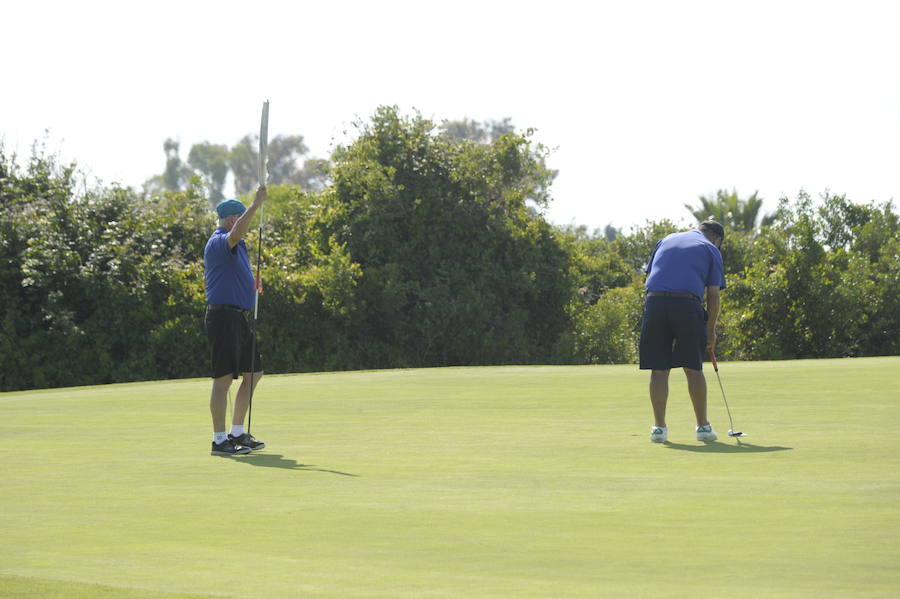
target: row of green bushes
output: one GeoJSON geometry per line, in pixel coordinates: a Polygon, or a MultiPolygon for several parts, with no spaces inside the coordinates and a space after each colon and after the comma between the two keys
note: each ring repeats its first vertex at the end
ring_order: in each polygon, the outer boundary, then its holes
{"type": "MultiPolygon", "coordinates": [[[[672,222],[653,222],[612,239],[549,225],[542,216],[553,175],[545,166],[544,151],[527,136],[509,133],[487,144],[442,135],[431,122],[383,107],[361,130],[358,140],[332,155],[331,186],[314,194],[292,186],[272,186],[267,206],[259,332],[267,372],[290,372],[374,368],[525,363],[633,363],[642,301],[642,267],[657,240],[677,228],[672,222]]],[[[198,181],[184,192],[147,195],[116,186],[76,190],[76,169],[37,151],[24,166],[0,150],[0,348],[0,391],[207,375],[202,252],[216,221],[198,181]]],[[[768,359],[896,354],[900,348],[900,226],[892,204],[857,205],[840,196],[826,196],[818,203],[802,193],[794,200],[784,199],[765,229],[728,232],[723,249],[729,288],[723,295],[720,354],[727,359],[768,359]]]]}

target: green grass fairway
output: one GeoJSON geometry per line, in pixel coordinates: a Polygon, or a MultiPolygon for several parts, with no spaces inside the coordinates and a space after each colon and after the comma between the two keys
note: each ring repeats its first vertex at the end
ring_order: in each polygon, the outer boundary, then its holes
{"type": "Polygon", "coordinates": [[[0,394],[0,417],[5,431],[0,486],[0,598],[221,598],[592,598],[741,596],[749,599],[900,597],[900,453],[893,430],[900,403],[900,357],[885,358],[720,364],[736,426],[750,435],[742,442],[727,437],[728,422],[714,373],[707,368],[711,419],[721,438],[713,444],[696,443],[683,373],[673,371],[669,409],[670,444],[649,443],[648,375],[634,366],[457,368],[265,377],[254,400],[253,432],[270,445],[264,452],[240,458],[210,457],[209,380],[188,380],[0,394]]]}

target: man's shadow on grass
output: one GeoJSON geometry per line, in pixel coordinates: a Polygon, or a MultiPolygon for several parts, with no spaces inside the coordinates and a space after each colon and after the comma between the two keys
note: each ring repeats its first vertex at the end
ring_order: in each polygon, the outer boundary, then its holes
{"type": "Polygon", "coordinates": [[[674,443],[667,441],[663,445],[671,449],[686,451],[705,453],[731,453],[735,454],[748,453],[760,453],[792,450],[792,447],[772,446],[761,446],[748,443],[735,439],[736,444],[721,442],[722,441],[711,442],[707,442],[701,445],[691,445],[674,443]]]}
{"type": "Polygon", "coordinates": [[[281,468],[281,469],[311,471],[336,474],[339,475],[353,477],[359,477],[359,475],[333,470],[319,468],[314,465],[302,464],[293,459],[287,458],[280,454],[264,453],[255,453],[233,457],[234,461],[253,465],[258,467],[281,468]]]}

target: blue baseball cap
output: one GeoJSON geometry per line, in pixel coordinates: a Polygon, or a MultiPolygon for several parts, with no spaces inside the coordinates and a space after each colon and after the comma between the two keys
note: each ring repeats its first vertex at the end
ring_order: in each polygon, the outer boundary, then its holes
{"type": "Polygon", "coordinates": [[[217,204],[216,209],[219,218],[222,219],[232,215],[240,215],[244,213],[246,209],[244,205],[239,201],[235,199],[226,199],[217,204]]]}

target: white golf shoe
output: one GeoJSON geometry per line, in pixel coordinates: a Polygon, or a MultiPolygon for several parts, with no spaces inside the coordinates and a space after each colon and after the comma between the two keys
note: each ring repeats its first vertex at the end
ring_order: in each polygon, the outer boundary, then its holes
{"type": "Polygon", "coordinates": [[[663,427],[653,426],[651,429],[650,438],[651,442],[658,443],[665,443],[667,440],[667,427],[663,427]]]}
{"type": "Polygon", "coordinates": [[[702,426],[698,426],[696,429],[696,436],[698,441],[714,441],[717,439],[717,435],[713,430],[711,424],[709,424],[702,426]]]}

